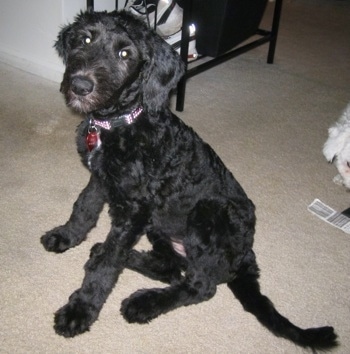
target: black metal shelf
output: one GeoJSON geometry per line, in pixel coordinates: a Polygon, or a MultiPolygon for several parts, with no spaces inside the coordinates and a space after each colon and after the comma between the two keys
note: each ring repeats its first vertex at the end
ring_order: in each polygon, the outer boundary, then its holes
{"type": "MultiPolygon", "coordinates": [[[[226,53],[211,59],[201,64],[191,67],[191,63],[187,65],[186,73],[178,85],[177,90],[176,111],[183,111],[184,107],[186,86],[186,80],[226,61],[238,56],[248,51],[267,43],[269,43],[267,62],[269,64],[273,64],[277,40],[283,0],[275,0],[273,19],[270,30],[258,29],[256,35],[261,37],[246,44],[236,47],[232,50],[226,53]]],[[[189,25],[191,24],[192,0],[188,0],[184,2],[184,13],[181,44],[181,57],[187,64],[189,37],[189,25]]]]}

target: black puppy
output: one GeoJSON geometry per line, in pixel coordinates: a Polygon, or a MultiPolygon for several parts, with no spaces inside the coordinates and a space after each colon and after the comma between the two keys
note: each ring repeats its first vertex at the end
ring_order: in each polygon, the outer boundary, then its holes
{"type": "Polygon", "coordinates": [[[91,172],[91,180],[75,202],[71,217],[67,223],[48,232],[40,239],[47,251],[62,252],[81,243],[96,223],[104,204],[108,202],[112,225],[105,242],[95,245],[85,266],[85,277],[81,287],[71,295],[68,303],[55,313],[55,329],[58,334],[71,337],[86,331],[97,318],[102,307],[125,266],[149,277],[169,283],[168,287],[137,291],[122,302],[121,311],[127,322],[146,323],[160,315],[179,307],[198,303],[210,299],[215,293],[218,284],[226,283],[248,312],[253,313],[269,330],[302,346],[325,349],[336,345],[336,337],[332,327],[313,328],[304,330],[295,326],[277,312],[269,299],[260,293],[258,280],[259,271],[252,248],[255,223],[254,206],[238,183],[212,149],[178,118],[169,111],[168,104],[169,94],[184,73],[184,65],[174,50],[140,21],[126,12],[81,13],[74,23],[62,28],[55,46],[67,66],[61,87],[68,106],[88,115],[77,131],[77,144],[83,163],[91,172]],[[132,248],[145,233],[153,246],[151,252],[137,252],[132,248]]]}

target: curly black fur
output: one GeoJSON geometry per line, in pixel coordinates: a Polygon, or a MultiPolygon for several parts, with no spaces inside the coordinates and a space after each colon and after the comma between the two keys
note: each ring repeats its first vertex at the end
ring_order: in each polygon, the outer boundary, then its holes
{"type": "Polygon", "coordinates": [[[214,296],[218,284],[226,283],[248,312],[253,313],[259,321],[275,334],[286,338],[301,346],[324,349],[336,346],[336,335],[331,327],[316,328],[304,330],[295,326],[277,312],[271,302],[260,293],[258,281],[259,271],[252,248],[255,223],[254,206],[238,183],[209,145],[205,144],[196,133],[169,111],[168,104],[169,94],[184,73],[184,65],[171,47],[139,21],[126,12],[98,13],[80,13],[74,23],[61,29],[55,46],[66,67],[61,89],[69,106],[88,115],[78,128],[77,143],[82,160],[91,173],[90,181],[75,202],[71,216],[67,223],[48,232],[40,240],[48,251],[63,252],[83,241],[94,226],[105,203],[109,204],[112,226],[105,242],[95,245],[85,266],[85,277],[81,287],[70,298],[68,303],[55,313],[55,329],[58,334],[71,337],[86,331],[97,318],[102,307],[124,267],[169,284],[165,287],[138,291],[122,302],[121,311],[127,322],[146,323],[162,314],[182,306],[200,303],[214,296]],[[112,120],[141,106],[144,112],[132,123],[109,130],[101,129],[100,136],[101,144],[90,152],[85,144],[90,119],[112,120]],[[138,252],[132,248],[145,233],[153,246],[150,252],[138,252]]]}

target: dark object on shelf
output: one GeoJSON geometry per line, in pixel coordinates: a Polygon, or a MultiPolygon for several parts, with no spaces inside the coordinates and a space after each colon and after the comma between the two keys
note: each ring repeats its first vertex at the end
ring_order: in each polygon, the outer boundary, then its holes
{"type": "Polygon", "coordinates": [[[267,0],[193,0],[192,18],[193,22],[196,26],[196,33],[197,51],[201,54],[207,56],[215,57],[224,53],[230,50],[243,41],[256,34],[266,7],[267,0]]]}
{"type": "MultiPolygon", "coordinates": [[[[177,93],[176,110],[179,111],[183,111],[184,106],[186,83],[187,79],[203,72],[215,66],[257,47],[266,43],[269,43],[267,61],[268,65],[273,63],[278,33],[283,0],[275,0],[273,18],[271,28],[271,30],[257,29],[255,35],[259,35],[258,39],[252,39],[246,38],[248,42],[237,47],[208,61],[196,66],[188,68],[185,75],[178,85],[177,93]]],[[[193,21],[193,2],[198,1],[196,0],[188,0],[184,2],[184,8],[182,34],[181,47],[181,56],[184,61],[187,62],[189,35],[189,26],[193,21]]],[[[252,2],[252,0],[241,0],[245,2],[252,2]]],[[[209,0],[197,0],[200,2],[209,0]]],[[[199,31],[196,31],[197,37],[199,31]]]]}

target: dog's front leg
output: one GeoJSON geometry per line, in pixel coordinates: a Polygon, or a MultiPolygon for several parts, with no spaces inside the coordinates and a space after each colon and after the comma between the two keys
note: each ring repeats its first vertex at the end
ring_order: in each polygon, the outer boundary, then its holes
{"type": "Polygon", "coordinates": [[[80,194],[77,200],[74,204],[72,213],[69,220],[65,225],[59,226],[48,232],[41,237],[41,242],[46,250],[59,253],[64,251],[81,243],[85,239],[87,234],[96,224],[101,211],[105,202],[105,195],[102,188],[95,177],[91,175],[90,181],[83,191],[80,194]]]}
{"type": "Polygon", "coordinates": [[[118,278],[124,267],[129,249],[136,239],[137,236],[133,235],[131,231],[120,230],[120,228],[113,226],[105,242],[96,244],[91,250],[90,258],[85,266],[85,276],[81,288],[75,291],[70,297],[68,303],[56,312],[54,330],[60,335],[67,337],[72,337],[88,330],[91,325],[98,317],[100,311],[108,296],[112,290],[118,278]]]}

